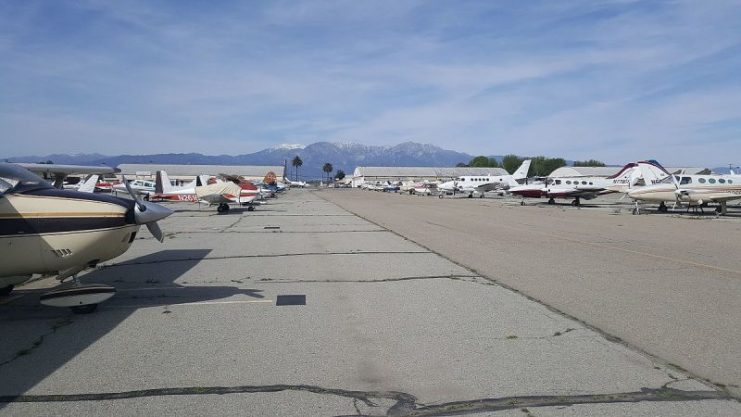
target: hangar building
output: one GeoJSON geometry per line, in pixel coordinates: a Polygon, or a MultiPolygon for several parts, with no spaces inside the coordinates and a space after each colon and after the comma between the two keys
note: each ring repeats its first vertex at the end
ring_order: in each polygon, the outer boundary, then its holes
{"type": "Polygon", "coordinates": [[[494,176],[503,175],[508,175],[507,171],[501,168],[446,167],[357,167],[354,171],[352,177],[352,187],[359,187],[365,182],[384,182],[413,181],[417,182],[426,180],[433,181],[441,180],[446,181],[462,176],[483,176],[490,175],[494,176]]]}
{"type": "Polygon", "coordinates": [[[128,178],[150,179],[154,179],[158,170],[162,170],[166,171],[170,179],[180,181],[190,181],[199,175],[212,175],[225,174],[245,177],[245,179],[259,181],[263,179],[267,172],[273,171],[278,179],[283,178],[284,174],[284,166],[257,166],[235,165],[180,165],[158,164],[120,164],[117,168],[121,171],[118,175],[124,175],[128,178]]]}

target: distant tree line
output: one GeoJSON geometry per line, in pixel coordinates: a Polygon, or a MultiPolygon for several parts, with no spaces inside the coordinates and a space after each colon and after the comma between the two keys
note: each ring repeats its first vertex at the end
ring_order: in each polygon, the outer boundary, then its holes
{"type": "MultiPolygon", "coordinates": [[[[515,172],[526,158],[532,160],[527,176],[544,176],[548,175],[556,169],[567,165],[565,159],[560,157],[554,158],[542,156],[528,157],[522,157],[512,154],[508,154],[503,157],[501,163],[494,158],[490,158],[485,156],[477,156],[467,163],[459,163],[456,167],[501,167],[511,174],[515,172]]],[[[602,167],[606,165],[603,162],[593,159],[582,161],[575,161],[573,166],[589,166],[602,167]]]]}

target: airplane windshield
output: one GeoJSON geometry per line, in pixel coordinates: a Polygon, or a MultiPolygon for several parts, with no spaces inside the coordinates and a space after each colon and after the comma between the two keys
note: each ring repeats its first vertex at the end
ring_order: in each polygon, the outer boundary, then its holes
{"type": "Polygon", "coordinates": [[[27,191],[29,190],[41,188],[50,188],[51,184],[44,180],[40,177],[20,166],[9,163],[0,163],[0,193],[27,191]]]}

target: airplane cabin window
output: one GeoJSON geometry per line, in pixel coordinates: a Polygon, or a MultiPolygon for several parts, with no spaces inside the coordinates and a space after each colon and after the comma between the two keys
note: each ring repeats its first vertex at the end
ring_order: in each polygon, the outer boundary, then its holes
{"type": "Polygon", "coordinates": [[[571,183],[571,181],[570,180],[566,180],[565,183],[570,185],[571,183]]]}
{"type": "Polygon", "coordinates": [[[587,185],[587,182],[585,181],[580,182],[583,184],[581,185],[587,185]]]}
{"type": "Polygon", "coordinates": [[[726,183],[725,182],[725,179],[722,179],[722,178],[717,181],[722,184],[726,183]]]}
{"type": "Polygon", "coordinates": [[[699,183],[705,183],[706,181],[706,179],[704,178],[699,178],[699,183]]]}
{"type": "Polygon", "coordinates": [[[712,178],[711,178],[707,181],[711,184],[715,184],[716,180],[712,178]]]}
{"type": "Polygon", "coordinates": [[[732,184],[733,182],[734,181],[730,179],[726,182],[728,182],[728,184],[732,184]]]}

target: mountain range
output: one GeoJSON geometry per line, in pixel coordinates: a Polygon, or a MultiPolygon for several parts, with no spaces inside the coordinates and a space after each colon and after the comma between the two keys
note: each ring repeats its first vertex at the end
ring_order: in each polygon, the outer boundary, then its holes
{"type": "Polygon", "coordinates": [[[322,170],[325,163],[331,163],[335,171],[342,170],[347,174],[351,174],[357,166],[405,166],[452,167],[459,163],[466,163],[472,159],[472,155],[443,149],[433,145],[408,142],[393,146],[373,146],[351,143],[318,142],[306,146],[298,145],[281,145],[249,154],[235,155],[205,155],[198,153],[176,154],[127,155],[109,156],[97,154],[54,154],[43,156],[29,156],[8,158],[3,160],[15,162],[44,162],[49,161],[59,164],[94,165],[104,165],[115,167],[121,164],[141,163],[145,164],[242,165],[287,165],[286,175],[294,179],[294,169],[291,161],[298,155],[303,163],[299,170],[300,179],[318,179],[326,176],[322,170]]]}

